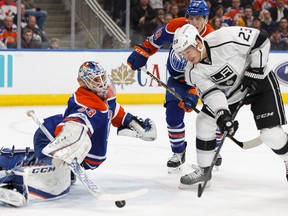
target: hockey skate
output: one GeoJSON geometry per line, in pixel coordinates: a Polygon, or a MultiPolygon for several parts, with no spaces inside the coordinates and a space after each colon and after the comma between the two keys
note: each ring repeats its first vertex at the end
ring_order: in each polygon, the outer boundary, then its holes
{"type": "Polygon", "coordinates": [[[187,189],[196,188],[196,185],[197,187],[199,183],[203,183],[207,177],[209,181],[207,183],[206,187],[208,187],[210,186],[211,174],[208,173],[209,167],[206,167],[204,168],[199,167],[195,169],[195,171],[189,174],[187,174],[181,177],[179,186],[177,187],[180,189],[187,189]]]}
{"type": "Polygon", "coordinates": [[[182,165],[185,161],[185,155],[186,151],[185,150],[181,153],[174,153],[172,157],[169,159],[167,163],[168,171],[169,174],[177,173],[183,170],[182,165]]]}

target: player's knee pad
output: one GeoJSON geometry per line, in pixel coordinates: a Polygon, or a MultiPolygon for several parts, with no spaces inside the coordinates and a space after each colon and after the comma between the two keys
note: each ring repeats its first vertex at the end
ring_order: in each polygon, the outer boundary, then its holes
{"type": "Polygon", "coordinates": [[[62,130],[56,138],[42,150],[43,154],[50,156],[54,158],[62,160],[69,164],[76,158],[78,163],[81,163],[87,155],[92,146],[90,138],[88,134],[88,127],[80,123],[69,121],[71,122],[66,122],[62,130]]]}
{"type": "Polygon", "coordinates": [[[262,141],[264,143],[274,150],[282,149],[287,142],[287,135],[284,131],[280,126],[277,126],[272,128],[267,128],[261,129],[260,134],[260,138],[262,141]]]}
{"type": "Polygon", "coordinates": [[[271,128],[267,128],[261,129],[260,133],[260,137],[261,141],[267,145],[278,155],[285,160],[288,160],[288,139],[287,135],[282,128],[283,127],[278,126],[271,128]]]}
{"type": "Polygon", "coordinates": [[[28,147],[25,149],[14,149],[14,145],[11,149],[9,148],[2,148],[0,151],[0,170],[9,170],[15,168],[13,167],[22,166],[26,166],[32,163],[34,163],[36,158],[35,157],[34,150],[28,147]]]}
{"type": "Polygon", "coordinates": [[[208,140],[212,140],[216,139],[216,135],[215,135],[217,127],[216,123],[214,118],[211,117],[204,113],[200,112],[197,116],[196,121],[196,135],[198,139],[206,141],[208,140]]]}
{"type": "Polygon", "coordinates": [[[43,200],[57,199],[67,195],[70,190],[71,178],[71,172],[67,164],[62,163],[60,166],[46,165],[35,165],[22,167],[18,167],[10,171],[9,175],[14,177],[9,181],[4,182],[4,187],[12,190],[16,190],[24,196],[26,200],[45,201],[43,200]]]}
{"type": "Polygon", "coordinates": [[[178,106],[178,102],[171,101],[166,104],[166,121],[168,125],[173,127],[174,126],[178,125],[182,123],[184,119],[184,115],[185,113],[183,109],[178,106]]]}

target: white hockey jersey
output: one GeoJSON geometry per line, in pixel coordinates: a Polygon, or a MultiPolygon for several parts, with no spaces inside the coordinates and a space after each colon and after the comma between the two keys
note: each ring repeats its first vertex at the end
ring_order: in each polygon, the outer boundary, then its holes
{"type": "Polygon", "coordinates": [[[252,28],[236,27],[227,27],[208,34],[204,39],[208,56],[209,57],[194,66],[190,61],[185,68],[185,79],[188,84],[196,87],[202,102],[208,106],[214,114],[221,109],[228,109],[228,104],[232,104],[237,102],[243,97],[243,92],[240,91],[242,79],[247,68],[263,68],[263,78],[270,72],[271,68],[267,65],[270,47],[270,43],[269,39],[263,40],[257,40],[260,32],[257,30],[252,28]]]}

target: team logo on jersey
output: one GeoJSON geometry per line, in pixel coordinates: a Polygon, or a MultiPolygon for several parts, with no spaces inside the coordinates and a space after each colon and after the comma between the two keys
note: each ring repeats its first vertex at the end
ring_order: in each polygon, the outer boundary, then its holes
{"type": "Polygon", "coordinates": [[[172,49],[169,55],[170,55],[170,62],[171,66],[173,69],[174,70],[178,72],[184,72],[184,69],[187,64],[187,60],[182,56],[179,54],[175,52],[176,51],[172,49]]]}
{"type": "Polygon", "coordinates": [[[276,67],[275,72],[276,76],[279,81],[285,85],[288,85],[288,62],[287,61],[283,63],[282,63],[278,66],[276,67]]]}
{"type": "Polygon", "coordinates": [[[221,71],[219,71],[211,76],[210,76],[213,81],[219,85],[224,86],[232,86],[235,82],[237,78],[237,76],[234,71],[229,65],[225,65],[224,67],[219,70],[221,71]]]}

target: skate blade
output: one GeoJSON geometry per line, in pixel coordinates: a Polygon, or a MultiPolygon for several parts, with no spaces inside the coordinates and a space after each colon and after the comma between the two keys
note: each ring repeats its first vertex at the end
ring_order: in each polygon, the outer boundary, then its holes
{"type": "Polygon", "coordinates": [[[175,168],[169,167],[168,168],[168,173],[171,174],[175,174],[181,172],[183,170],[182,165],[179,166],[175,168]]]}
{"type": "MultiPolygon", "coordinates": [[[[200,182],[198,183],[197,183],[190,185],[180,183],[178,187],[178,188],[183,190],[194,189],[198,189],[198,184],[202,184],[202,186],[204,182],[200,182]]],[[[208,181],[206,185],[206,187],[210,187],[211,185],[210,181],[208,181]]]]}
{"type": "Polygon", "coordinates": [[[0,188],[0,202],[11,205],[15,207],[20,207],[25,205],[26,204],[26,200],[24,196],[20,193],[15,191],[4,188],[0,188]]]}

